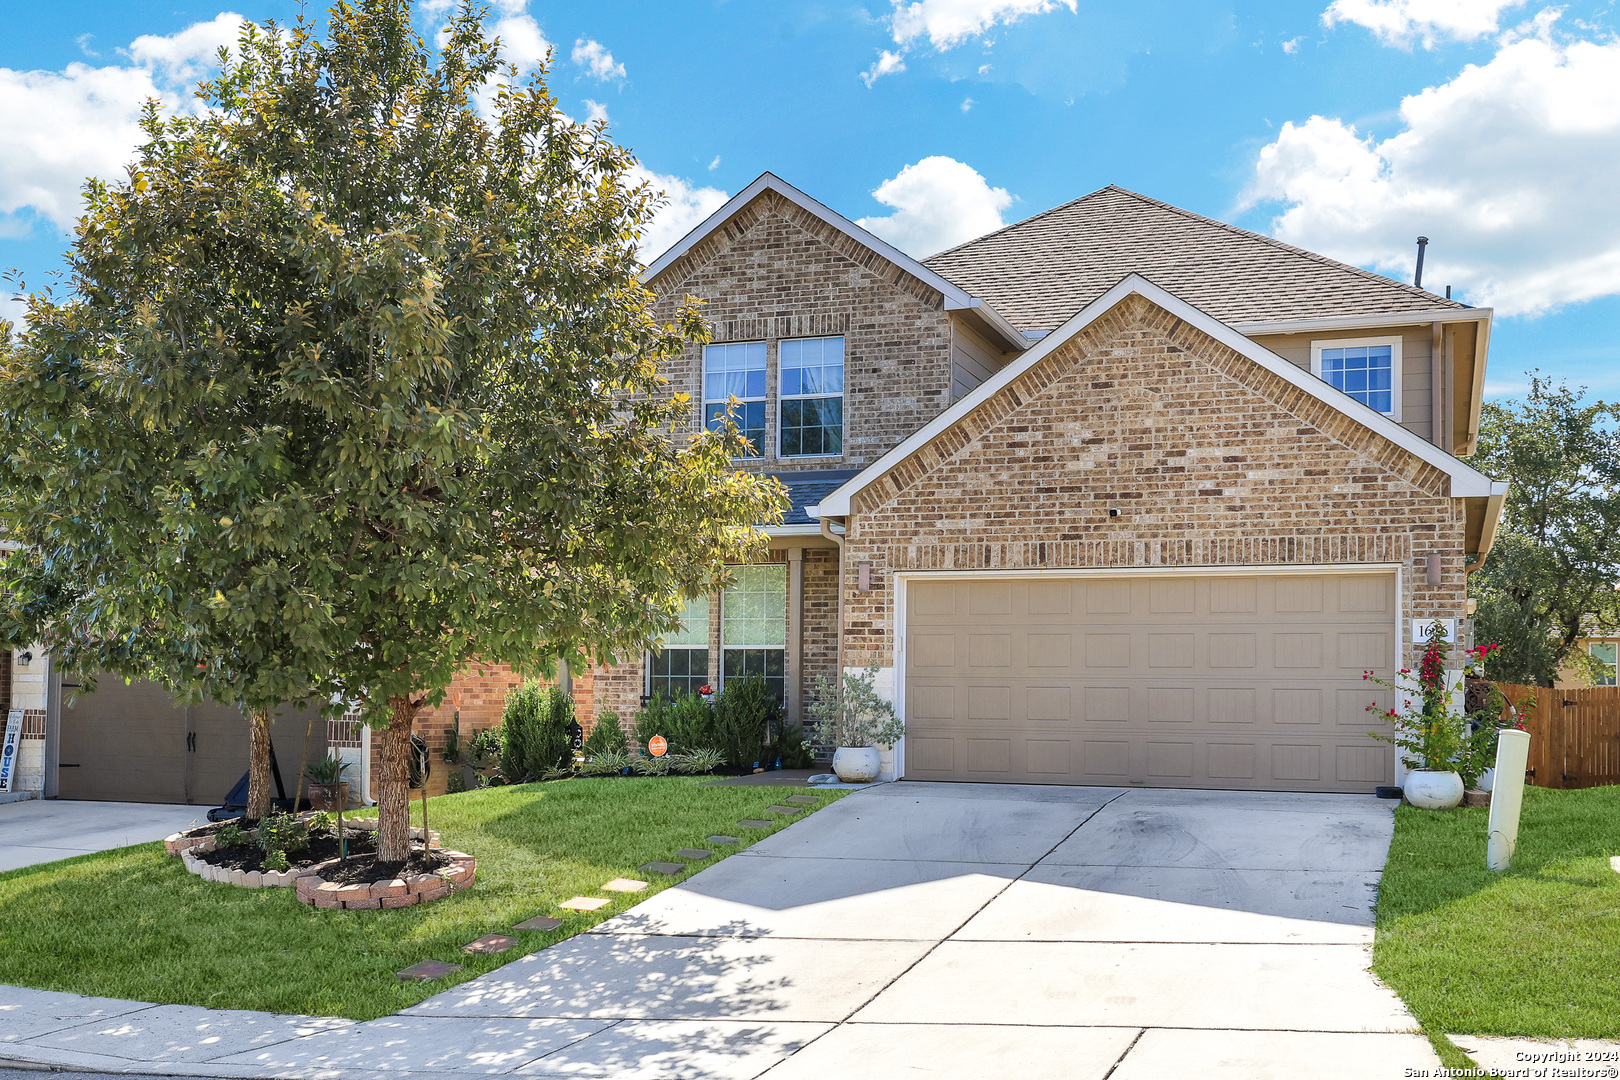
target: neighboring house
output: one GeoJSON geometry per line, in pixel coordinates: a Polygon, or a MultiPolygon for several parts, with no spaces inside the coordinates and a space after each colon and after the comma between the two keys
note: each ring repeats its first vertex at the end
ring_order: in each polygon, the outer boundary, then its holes
{"type": "Polygon", "coordinates": [[[1572,651],[1589,656],[1600,665],[1602,673],[1594,678],[1568,664],[1559,672],[1554,685],[1561,688],[1579,688],[1617,685],[1617,672],[1620,668],[1620,635],[1609,634],[1586,637],[1577,640],[1572,647],[1572,651]]]}
{"type": "Polygon", "coordinates": [[[645,277],[669,312],[688,294],[703,299],[714,340],[668,366],[671,390],[691,395],[693,426],[714,420],[730,400],[760,455],[739,464],[781,478],[794,504],[761,563],[736,568],[733,586],[688,608],[685,627],[658,651],[595,676],[596,699],[628,718],[645,698],[757,672],[779,687],[791,719],[802,719],[812,677],[873,665],[908,727],[888,769],[918,779],[1368,792],[1397,778],[1392,748],[1369,738],[1368,703],[1387,699],[1361,676],[1410,664],[1415,620],[1463,618],[1466,574],[1490,548],[1505,488],[1464,463],[1476,440],[1492,314],[1112,187],[919,262],[767,173],[650,265],[645,277]]]}

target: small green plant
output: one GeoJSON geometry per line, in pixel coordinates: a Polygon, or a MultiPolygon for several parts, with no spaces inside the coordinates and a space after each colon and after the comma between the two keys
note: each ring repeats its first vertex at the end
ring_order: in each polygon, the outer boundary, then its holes
{"type": "Polygon", "coordinates": [[[459,727],[459,709],[454,711],[452,728],[447,734],[445,742],[441,752],[441,756],[444,762],[454,767],[462,764],[462,750],[459,727]]]}
{"type": "Polygon", "coordinates": [[[344,774],[352,764],[335,754],[329,754],[326,758],[308,764],[305,769],[305,774],[311,783],[317,785],[335,785],[341,783],[344,774]]]}
{"type": "Polygon", "coordinates": [[[845,672],[841,687],[822,676],[816,677],[808,712],[818,723],[818,736],[830,748],[892,747],[904,734],[904,722],[896,716],[893,704],[877,694],[875,683],[879,668],[875,664],[860,672],[845,672]]]}
{"type": "Polygon", "coordinates": [[[630,757],[624,752],[609,751],[588,756],[580,768],[582,773],[592,776],[608,776],[621,774],[631,761],[630,757]]]}
{"type": "Polygon", "coordinates": [[[609,753],[624,753],[628,748],[628,743],[617,712],[610,710],[604,710],[596,717],[590,733],[583,743],[582,752],[587,758],[609,753]]]}
{"type": "Polygon", "coordinates": [[[336,818],[330,813],[323,810],[316,811],[310,816],[308,830],[311,835],[318,832],[335,830],[336,818]]]}
{"type": "Polygon", "coordinates": [[[237,824],[233,822],[226,825],[214,834],[216,849],[226,849],[244,846],[249,842],[249,834],[237,824]]]}
{"type": "Polygon", "coordinates": [[[797,725],[786,725],[780,732],[774,749],[780,758],[782,767],[788,769],[813,768],[816,762],[813,749],[802,727],[797,725]]]}
{"type": "Polygon", "coordinates": [[[573,768],[569,766],[559,764],[550,767],[545,770],[541,778],[546,781],[558,780],[569,778],[575,775],[573,768]]]}
{"type": "Polygon", "coordinates": [[[643,776],[660,776],[668,774],[671,769],[671,765],[668,754],[660,757],[644,756],[633,759],[631,766],[634,772],[643,776]]]}
{"type": "Polygon", "coordinates": [[[695,774],[699,775],[712,773],[725,763],[726,758],[721,752],[711,749],[697,749],[683,757],[681,771],[688,774],[695,774]]]}
{"type": "Polygon", "coordinates": [[[503,740],[501,728],[493,727],[475,733],[467,742],[463,758],[474,772],[480,788],[503,782],[501,775],[501,756],[503,740]]]}
{"type": "Polygon", "coordinates": [[[459,767],[454,767],[446,776],[446,793],[451,794],[463,792],[467,790],[465,777],[459,767]]]}
{"type": "Polygon", "coordinates": [[[264,865],[266,869],[285,870],[290,866],[286,857],[289,852],[296,852],[308,847],[309,825],[305,821],[282,812],[273,812],[260,821],[258,829],[258,844],[265,851],[264,865]]]}

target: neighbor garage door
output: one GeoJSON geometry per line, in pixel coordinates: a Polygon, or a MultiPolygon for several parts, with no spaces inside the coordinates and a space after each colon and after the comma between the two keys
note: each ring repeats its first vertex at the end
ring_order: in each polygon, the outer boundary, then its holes
{"type": "Polygon", "coordinates": [[[1361,677],[1368,669],[1390,678],[1396,651],[1394,575],[1389,573],[1301,574],[911,579],[906,590],[905,775],[911,779],[1363,792],[1393,781],[1393,748],[1366,735],[1379,727],[1365,707],[1389,696],[1361,677]]]}

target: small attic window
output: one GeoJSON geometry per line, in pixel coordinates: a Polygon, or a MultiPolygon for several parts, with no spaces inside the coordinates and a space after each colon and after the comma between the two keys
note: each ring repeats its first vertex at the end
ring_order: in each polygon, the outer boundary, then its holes
{"type": "Polygon", "coordinates": [[[1312,342],[1312,372],[1344,393],[1380,413],[1399,419],[1401,360],[1401,339],[1397,337],[1325,340],[1312,342]]]}

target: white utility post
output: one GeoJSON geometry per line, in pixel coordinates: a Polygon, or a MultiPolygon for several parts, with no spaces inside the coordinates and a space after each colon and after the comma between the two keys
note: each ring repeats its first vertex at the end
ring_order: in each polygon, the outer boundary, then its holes
{"type": "Polygon", "coordinates": [[[1487,855],[1488,870],[1504,871],[1510,868],[1517,838],[1530,740],[1529,733],[1518,730],[1504,730],[1500,732],[1495,769],[1495,780],[1490,804],[1487,855]]]}

